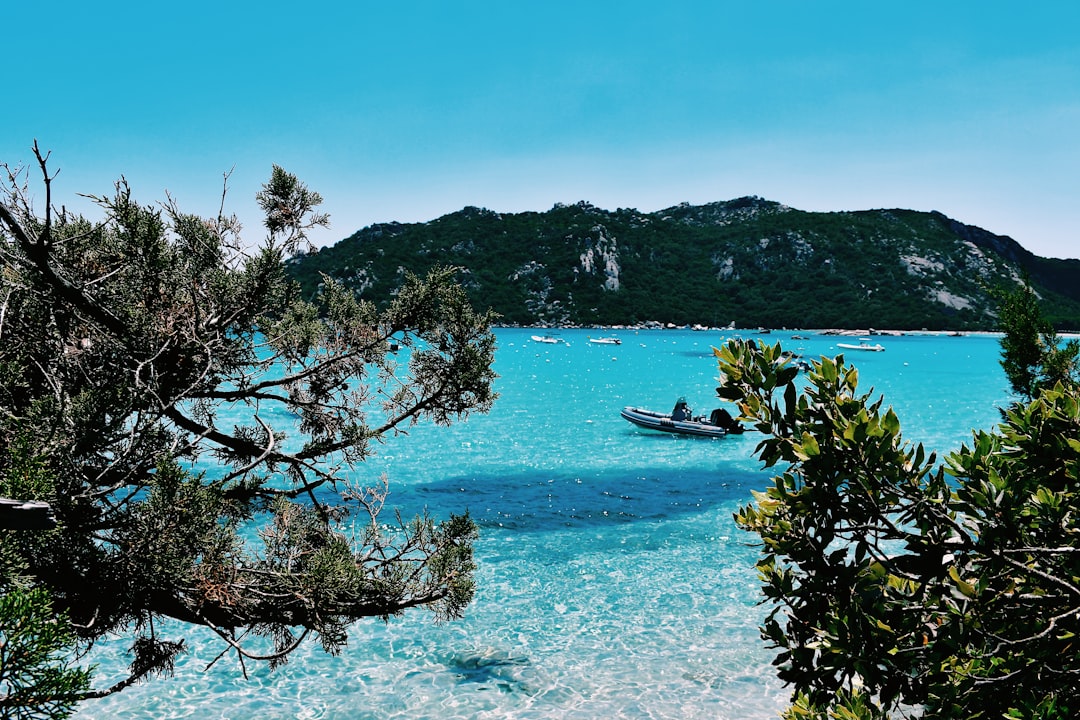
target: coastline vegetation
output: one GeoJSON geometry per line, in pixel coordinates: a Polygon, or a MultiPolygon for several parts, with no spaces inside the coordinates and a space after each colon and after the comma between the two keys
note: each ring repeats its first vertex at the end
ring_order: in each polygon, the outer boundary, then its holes
{"type": "Polygon", "coordinates": [[[998,429],[974,434],[970,445],[943,457],[901,439],[900,420],[883,399],[858,388],[858,370],[840,357],[813,362],[804,390],[796,387],[798,373],[780,347],[735,340],[716,351],[723,380],[718,395],[739,404],[743,419],[765,435],[756,452],[766,467],[777,469],[771,485],[735,515],[737,526],[760,537],[758,569],[769,613],[760,633],[773,649],[778,676],[793,688],[792,703],[783,718],[874,720],[915,716],[929,718],[1074,718],[1080,711],[1077,681],[1080,670],[1075,644],[1080,630],[1080,378],[1077,341],[1062,342],[1041,314],[1030,286],[999,293],[1004,367],[1018,399],[1003,411],[998,429]]]}
{"type": "Polygon", "coordinates": [[[0,589],[11,602],[0,605],[0,717],[65,717],[80,700],[111,694],[157,674],[168,674],[186,646],[183,628],[207,628],[220,638],[223,653],[244,673],[249,662],[283,663],[308,638],[333,655],[346,645],[348,628],[361,618],[389,619],[412,607],[427,608],[438,621],[460,617],[473,596],[475,525],[465,512],[439,522],[429,516],[385,518],[381,513],[389,481],[359,480],[356,471],[379,439],[423,421],[446,424],[492,407],[494,339],[490,314],[475,312],[447,269],[433,268],[423,277],[408,275],[382,310],[329,280],[309,302],[284,272],[284,259],[304,246],[309,228],[326,223],[319,195],[278,166],[256,197],[265,214],[266,237],[259,246],[242,243],[234,217],[203,218],[184,213],[171,201],[159,206],[138,203],[123,180],[109,196],[95,197],[105,219],[95,222],[67,213],[52,195],[55,173],[35,144],[36,174],[45,207],[33,207],[29,169],[9,168],[0,213],[0,496],[49,503],[55,522],[37,529],[0,528],[0,589]],[[104,637],[129,639],[133,658],[128,676],[107,687],[90,689],[88,668],[66,667],[69,651],[82,652],[104,637]],[[397,347],[411,348],[407,366],[397,361],[397,347]],[[54,632],[39,621],[49,615],[54,632]]]}

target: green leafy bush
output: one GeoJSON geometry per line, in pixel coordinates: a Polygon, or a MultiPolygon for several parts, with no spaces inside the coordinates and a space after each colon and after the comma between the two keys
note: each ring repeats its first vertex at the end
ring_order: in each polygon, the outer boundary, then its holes
{"type": "Polygon", "coordinates": [[[764,434],[756,452],[766,466],[778,470],[772,484],[736,515],[736,524],[760,537],[762,554],[757,566],[769,612],[761,634],[778,652],[775,662],[780,678],[794,687],[793,703],[785,718],[899,718],[905,708],[919,708],[926,718],[1067,718],[1080,713],[1076,679],[1080,671],[1076,644],[1080,618],[1080,388],[1061,382],[1008,409],[996,431],[974,433],[972,443],[938,461],[936,455],[902,440],[899,417],[882,400],[858,388],[858,371],[840,357],[816,361],[801,391],[796,371],[780,348],[733,340],[716,352],[723,379],[720,396],[738,403],[744,419],[764,434]]]}

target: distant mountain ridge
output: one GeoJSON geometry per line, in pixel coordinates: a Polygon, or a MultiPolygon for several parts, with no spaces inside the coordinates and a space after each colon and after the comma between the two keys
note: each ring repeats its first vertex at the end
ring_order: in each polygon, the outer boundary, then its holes
{"type": "Polygon", "coordinates": [[[822,213],[806,212],[754,196],[703,205],[683,204],[649,214],[631,209],[603,210],[585,202],[556,206],[545,212],[500,213],[472,206],[425,223],[385,223],[368,226],[332,246],[290,260],[289,268],[307,293],[316,292],[323,273],[340,280],[374,303],[387,302],[407,270],[420,275],[436,264],[461,267],[459,278],[477,307],[494,309],[506,324],[563,326],[632,324],[645,322],[802,328],[991,329],[995,326],[987,286],[1016,284],[1026,271],[1044,302],[1046,314],[1061,328],[1080,328],[1080,261],[1037,257],[1012,239],[951,219],[940,213],[896,209],[822,213]]]}

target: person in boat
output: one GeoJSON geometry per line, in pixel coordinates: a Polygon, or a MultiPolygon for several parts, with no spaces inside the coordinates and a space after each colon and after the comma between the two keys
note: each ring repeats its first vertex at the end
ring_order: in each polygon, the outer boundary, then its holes
{"type": "Polygon", "coordinates": [[[677,401],[671,413],[671,419],[674,421],[687,421],[692,420],[692,410],[684,397],[680,397],[677,401]]]}

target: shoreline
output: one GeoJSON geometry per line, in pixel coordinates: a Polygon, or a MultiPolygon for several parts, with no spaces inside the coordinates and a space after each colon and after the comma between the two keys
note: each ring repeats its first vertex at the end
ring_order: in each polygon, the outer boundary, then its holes
{"type": "MultiPolygon", "coordinates": [[[[688,330],[696,332],[729,333],[752,335],[792,334],[796,335],[807,334],[820,336],[851,337],[882,337],[927,336],[961,337],[966,336],[1002,336],[1003,332],[995,330],[931,330],[927,329],[907,330],[868,328],[863,329],[835,328],[742,328],[731,326],[722,327],[698,325],[664,323],[650,321],[646,323],[606,325],[508,324],[498,324],[491,326],[496,329],[518,329],[552,331],[578,330],[615,331],[670,330],[688,330]]],[[[1060,331],[1059,337],[1080,337],[1080,331],[1060,331]]]]}

